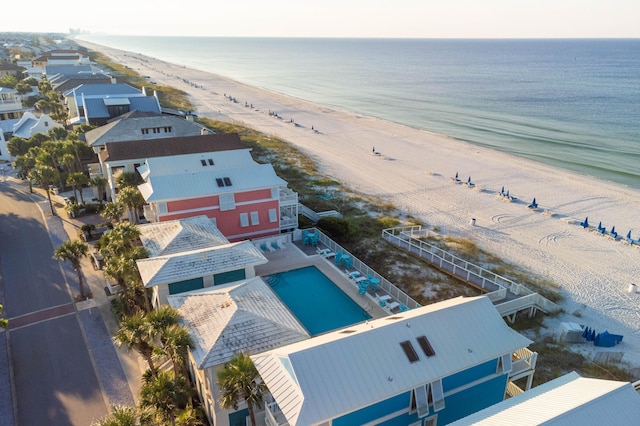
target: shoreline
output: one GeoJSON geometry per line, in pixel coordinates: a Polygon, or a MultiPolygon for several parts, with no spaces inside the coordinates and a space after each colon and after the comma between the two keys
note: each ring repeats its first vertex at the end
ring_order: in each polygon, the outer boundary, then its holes
{"type": "Polygon", "coordinates": [[[77,40],[79,44],[102,53],[163,85],[173,86],[189,93],[197,114],[213,119],[232,121],[278,137],[296,146],[318,163],[321,173],[333,177],[355,191],[374,196],[449,234],[473,239],[483,248],[557,283],[562,289],[564,313],[553,321],[572,321],[625,336],[622,344],[610,350],[626,352],[623,361],[640,368],[640,294],[627,294],[626,289],[640,274],[640,249],[584,229],[577,224],[587,216],[594,227],[600,220],[609,231],[614,225],[623,238],[630,229],[634,240],[640,238],[640,190],[557,168],[442,135],[313,103],[286,95],[247,85],[225,77],[169,63],[143,55],[77,40]],[[457,172],[464,183],[469,176],[475,184],[474,189],[452,184],[450,180],[457,172]],[[507,203],[497,195],[503,187],[519,200],[507,203]],[[535,196],[540,208],[536,211],[526,208],[535,196]],[[469,224],[475,218],[475,227],[469,224]]]}

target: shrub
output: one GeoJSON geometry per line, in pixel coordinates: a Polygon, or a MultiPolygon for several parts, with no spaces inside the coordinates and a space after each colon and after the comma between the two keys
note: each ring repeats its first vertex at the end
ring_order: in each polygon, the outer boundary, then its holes
{"type": "Polygon", "coordinates": [[[317,223],[317,227],[327,234],[331,238],[337,241],[344,241],[348,237],[349,233],[349,227],[348,222],[341,218],[335,217],[326,217],[320,219],[317,223]]]}

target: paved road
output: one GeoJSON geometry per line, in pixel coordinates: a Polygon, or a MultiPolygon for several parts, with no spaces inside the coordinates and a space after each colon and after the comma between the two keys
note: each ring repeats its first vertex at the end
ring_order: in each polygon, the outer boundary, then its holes
{"type": "Polygon", "coordinates": [[[0,424],[27,426],[34,425],[89,425],[93,420],[106,414],[107,407],[66,281],[75,283],[74,273],[68,265],[61,270],[58,262],[52,259],[53,246],[41,213],[36,204],[9,181],[0,181],[0,296],[0,301],[4,306],[4,313],[10,320],[8,331],[0,333],[4,344],[0,346],[0,366],[6,359],[9,363],[8,371],[0,369],[0,388],[6,388],[6,382],[12,381],[13,407],[6,407],[6,397],[0,390],[0,424]],[[14,408],[13,417],[8,410],[14,408]]]}

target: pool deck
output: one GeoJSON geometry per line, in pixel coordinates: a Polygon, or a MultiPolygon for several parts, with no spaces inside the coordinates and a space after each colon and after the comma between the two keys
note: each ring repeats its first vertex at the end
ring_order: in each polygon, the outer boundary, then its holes
{"type": "MultiPolygon", "coordinates": [[[[310,246],[300,246],[294,243],[289,243],[284,250],[269,251],[263,252],[264,256],[269,260],[267,264],[256,266],[255,270],[257,276],[265,276],[310,266],[315,266],[371,316],[375,319],[386,317],[390,314],[379,306],[375,297],[370,291],[365,295],[359,295],[357,286],[354,281],[348,278],[343,270],[339,269],[331,259],[327,259],[316,253],[316,247],[310,246]]],[[[384,291],[377,291],[380,296],[384,295],[384,291]]]]}

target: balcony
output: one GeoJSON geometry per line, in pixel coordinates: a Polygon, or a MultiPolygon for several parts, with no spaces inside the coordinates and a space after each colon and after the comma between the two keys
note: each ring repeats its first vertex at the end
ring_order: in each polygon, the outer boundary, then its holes
{"type": "Polygon", "coordinates": [[[298,204],[298,194],[290,189],[282,186],[279,190],[279,202],[280,206],[289,206],[298,204]]]}
{"type": "Polygon", "coordinates": [[[509,374],[509,381],[507,387],[507,395],[511,397],[528,390],[531,388],[532,382],[537,360],[537,352],[533,352],[526,348],[522,348],[512,354],[512,369],[509,374]],[[527,381],[524,391],[512,382],[525,377],[527,377],[527,381]]]}
{"type": "Polygon", "coordinates": [[[267,426],[289,426],[288,421],[284,417],[277,403],[273,402],[265,405],[265,422],[267,426]]]}

